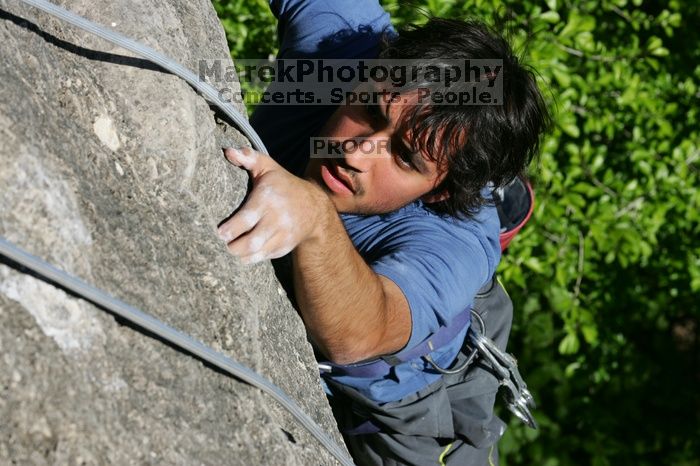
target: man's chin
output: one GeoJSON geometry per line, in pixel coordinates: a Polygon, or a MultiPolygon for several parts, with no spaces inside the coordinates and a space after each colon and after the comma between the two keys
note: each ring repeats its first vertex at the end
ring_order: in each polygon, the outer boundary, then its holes
{"type": "Polygon", "coordinates": [[[356,195],[345,195],[334,192],[324,181],[321,172],[322,159],[311,159],[307,165],[304,174],[304,179],[318,186],[329,198],[333,203],[337,212],[341,214],[372,215],[390,212],[392,210],[382,210],[378,211],[361,207],[356,204],[356,195]]]}

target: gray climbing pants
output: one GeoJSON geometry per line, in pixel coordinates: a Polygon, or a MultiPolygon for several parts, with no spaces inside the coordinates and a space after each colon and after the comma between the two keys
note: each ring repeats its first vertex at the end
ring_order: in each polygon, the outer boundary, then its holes
{"type": "MultiPolygon", "coordinates": [[[[326,380],[333,395],[328,398],[349,450],[358,466],[381,465],[385,466],[404,465],[425,466],[429,465],[494,466],[498,464],[498,452],[496,444],[505,430],[505,424],[492,412],[499,385],[496,378],[478,358],[469,368],[458,374],[443,375],[439,381],[399,401],[379,405],[346,386],[326,380]],[[357,434],[357,427],[370,421],[380,432],[357,434]]],[[[485,322],[487,336],[495,341],[500,349],[505,349],[512,321],[512,302],[500,284],[494,279],[489,288],[476,299],[474,308],[485,322]]],[[[468,356],[461,352],[452,367],[459,367],[468,356]]]]}

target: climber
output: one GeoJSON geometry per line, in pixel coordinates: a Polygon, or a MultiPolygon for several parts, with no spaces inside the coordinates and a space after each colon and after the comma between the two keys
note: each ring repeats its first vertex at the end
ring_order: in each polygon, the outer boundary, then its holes
{"type": "Polygon", "coordinates": [[[467,357],[464,341],[469,327],[468,312],[477,299],[484,303],[476,309],[487,333],[503,350],[510,330],[510,300],[494,276],[501,255],[498,215],[492,201],[493,189],[505,186],[522,173],[535,152],[549,117],[532,73],[521,66],[506,42],[480,22],[432,19],[424,26],[396,33],[377,0],[271,0],[270,6],[279,23],[280,58],[410,58],[417,61],[434,57],[502,59],[503,101],[502,105],[464,106],[422,105],[408,90],[409,105],[378,104],[329,106],[264,104],[257,107],[251,121],[270,151],[271,157],[249,149],[225,149],[226,158],[249,172],[253,187],[242,207],[218,228],[230,251],[248,264],[276,258],[281,278],[288,263],[291,283],[287,284],[320,359],[328,361],[322,378],[339,426],[357,464],[497,464],[496,444],[506,426],[492,412],[498,384],[494,376],[478,364],[449,375],[436,368],[458,367],[467,357]],[[309,158],[309,141],[316,136],[340,140],[355,138],[392,141],[390,146],[375,145],[374,156],[349,151],[339,158],[309,158]],[[398,356],[442,332],[444,341],[426,356],[403,360],[398,356]]]}

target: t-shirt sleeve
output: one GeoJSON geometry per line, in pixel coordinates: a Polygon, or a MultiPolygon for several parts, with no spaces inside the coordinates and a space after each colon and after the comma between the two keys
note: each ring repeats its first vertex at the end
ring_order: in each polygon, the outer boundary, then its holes
{"type": "Polygon", "coordinates": [[[463,231],[446,225],[441,228],[425,229],[411,229],[393,240],[388,252],[370,264],[375,273],[385,276],[397,284],[408,301],[412,319],[412,333],[406,348],[410,348],[420,343],[441,326],[449,322],[459,313],[471,305],[477,292],[492,275],[500,257],[500,251],[495,250],[492,243],[476,231],[463,231]]]}
{"type": "Polygon", "coordinates": [[[388,13],[383,9],[377,0],[270,0],[270,9],[278,20],[278,35],[280,44],[279,58],[372,58],[383,32],[394,33],[388,13]]]}

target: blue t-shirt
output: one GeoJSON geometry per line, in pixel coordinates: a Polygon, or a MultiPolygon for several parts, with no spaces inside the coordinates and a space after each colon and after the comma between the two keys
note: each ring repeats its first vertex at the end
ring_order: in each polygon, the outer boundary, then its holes
{"type": "MultiPolygon", "coordinates": [[[[437,215],[425,207],[421,201],[416,201],[394,212],[382,215],[366,216],[342,214],[342,218],[349,235],[358,251],[376,273],[387,277],[400,287],[409,304],[412,321],[412,332],[406,349],[416,346],[462,311],[470,307],[479,288],[488,281],[495,271],[500,258],[499,232],[500,224],[494,208],[483,208],[474,218],[461,220],[437,215]]],[[[373,380],[344,376],[334,378],[339,382],[357,389],[364,395],[378,402],[394,401],[423,388],[441,377],[425,360],[418,359],[395,366],[385,377],[373,380]]],[[[442,367],[448,367],[457,355],[466,335],[467,326],[452,342],[432,353],[433,360],[442,367]]]]}
{"type": "MultiPolygon", "coordinates": [[[[387,277],[399,286],[409,303],[412,321],[412,333],[406,348],[417,345],[460,312],[470,307],[478,290],[494,273],[500,259],[499,232],[500,227],[495,207],[484,207],[474,218],[462,220],[438,215],[426,208],[421,201],[416,201],[398,210],[387,214],[369,216],[345,214],[341,216],[349,236],[359,253],[376,273],[387,277]]],[[[376,56],[378,43],[383,34],[396,34],[390,25],[389,16],[375,0],[270,0],[271,9],[277,18],[280,41],[280,58],[370,58],[376,56]]],[[[301,176],[309,158],[309,139],[317,133],[337,107],[273,105],[260,105],[250,120],[275,159],[293,173],[301,176]]],[[[434,382],[441,376],[420,358],[392,367],[390,374],[374,379],[334,375],[335,381],[354,388],[367,397],[380,403],[398,400],[434,382]]],[[[466,328],[449,344],[436,350],[431,356],[439,365],[448,366],[457,354],[465,338],[466,328]]]]}

